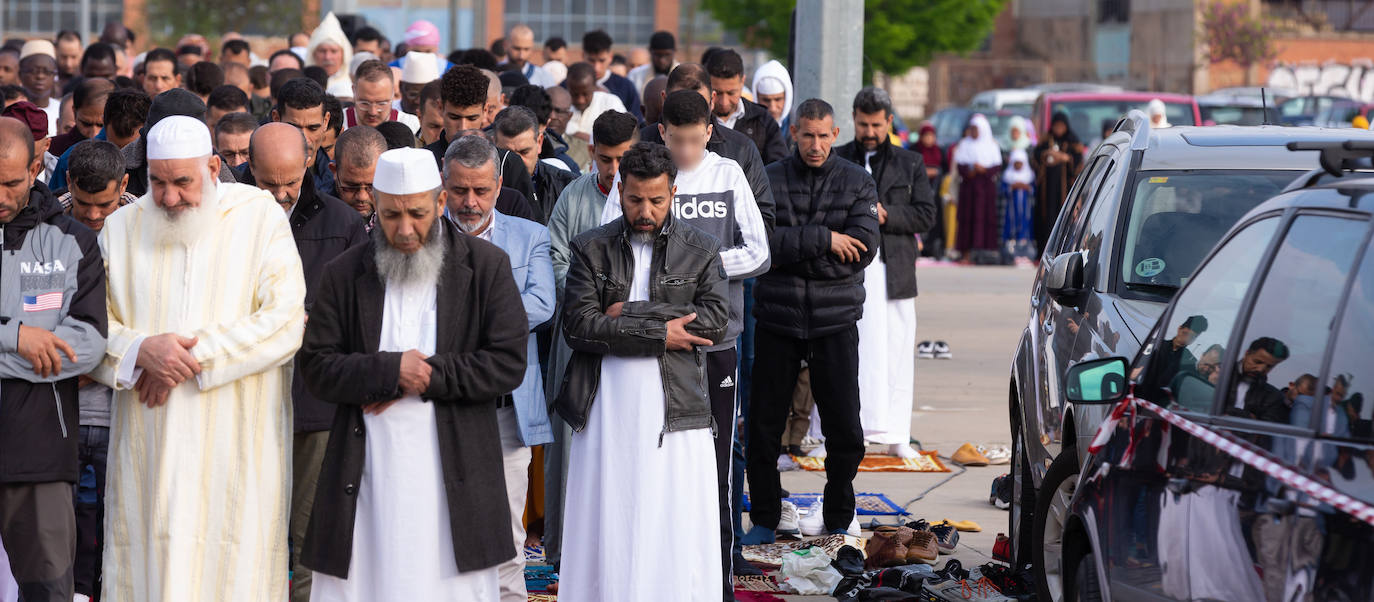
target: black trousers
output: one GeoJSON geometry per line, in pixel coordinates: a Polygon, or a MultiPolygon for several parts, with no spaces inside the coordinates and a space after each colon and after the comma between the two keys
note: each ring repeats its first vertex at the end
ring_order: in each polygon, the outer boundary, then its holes
{"type": "Polygon", "coordinates": [[[109,438],[109,428],[100,426],[80,426],[79,461],[83,470],[89,465],[93,470],[94,477],[93,487],[88,487],[84,474],[75,491],[75,498],[77,541],[74,575],[75,592],[99,601],[103,546],[104,495],[106,488],[106,467],[109,438]]]}
{"type": "Polygon", "coordinates": [[[747,471],[750,494],[752,524],[775,529],[780,519],[781,488],[777,460],[802,359],[810,366],[811,388],[821,422],[827,452],[823,518],[827,532],[847,528],[854,517],[855,503],[853,480],[865,451],[859,415],[857,328],[855,324],[834,334],[806,339],[795,338],[772,332],[762,325],[755,331],[755,360],[748,428],[747,471]]]}
{"type": "Polygon", "coordinates": [[[73,570],[76,545],[76,530],[72,483],[57,481],[40,483],[0,483],[0,540],[8,553],[11,571],[18,585],[20,599],[26,602],[69,602],[75,597],[73,570]]]}
{"type": "Polygon", "coordinates": [[[724,596],[723,601],[734,601],[733,590],[732,554],[734,534],[731,505],[731,458],[736,416],[737,349],[733,348],[706,353],[706,369],[708,394],[717,428],[714,444],[715,457],[718,476],[718,503],[719,507],[724,596]]]}

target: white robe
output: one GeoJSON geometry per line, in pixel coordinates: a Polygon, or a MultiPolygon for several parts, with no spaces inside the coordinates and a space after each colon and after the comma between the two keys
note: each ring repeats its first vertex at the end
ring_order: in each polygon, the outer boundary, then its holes
{"type": "MultiPolygon", "coordinates": [[[[668,432],[659,439],[665,423],[664,396],[657,357],[621,357],[603,356],[599,387],[584,430],[573,434],[564,517],[563,545],[559,602],[585,602],[651,600],[663,602],[720,600],[721,572],[719,527],[713,440],[709,429],[668,432]]],[[[628,300],[647,300],[652,248],[646,243],[633,242],[635,272],[628,300]]]]}
{"type": "Polygon", "coordinates": [[[305,287],[300,259],[285,215],[269,194],[248,185],[219,183],[218,223],[190,246],[160,246],[150,212],[159,211],[148,194],[108,217],[100,237],[107,278],[108,343],[106,356],[90,376],[113,389],[106,500],[103,599],[115,602],[177,600],[283,600],[287,594],[287,543],[292,434],[291,361],[303,336],[305,287]],[[203,372],[172,390],[165,405],[150,410],[119,377],[120,364],[144,337],[169,332],[199,338],[192,351],[203,372]]]}
{"type": "Polygon", "coordinates": [[[910,439],[914,388],[913,379],[916,331],[915,298],[889,300],[887,296],[885,263],[877,258],[865,270],[865,299],[863,317],[858,321],[859,343],[859,370],[860,418],[865,438],[872,443],[888,445],[908,443],[910,439]]]}
{"type": "MultiPolygon", "coordinates": [[[[366,441],[364,464],[357,502],[348,580],[315,572],[311,595],[312,602],[354,602],[396,600],[475,602],[498,600],[498,572],[495,567],[461,574],[456,567],[438,438],[437,420],[433,404],[408,395],[378,415],[364,414],[366,441]]],[[[399,352],[415,349],[432,356],[436,345],[436,285],[401,285],[387,283],[379,350],[399,352]]]]}

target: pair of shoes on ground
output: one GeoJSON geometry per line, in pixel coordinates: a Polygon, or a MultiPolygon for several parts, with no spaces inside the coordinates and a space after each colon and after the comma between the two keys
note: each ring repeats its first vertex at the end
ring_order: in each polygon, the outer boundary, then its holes
{"type": "Polygon", "coordinates": [[[907,522],[905,526],[916,531],[928,531],[934,535],[936,545],[939,554],[951,554],[957,546],[959,539],[959,531],[948,521],[933,524],[923,519],[907,522]]]}
{"type": "Polygon", "coordinates": [[[775,531],[777,535],[797,537],[802,536],[815,536],[839,533],[850,535],[857,537],[862,537],[862,531],[857,519],[857,514],[852,518],[847,528],[830,530],[826,528],[823,515],[823,502],[819,500],[813,503],[809,508],[806,516],[801,516],[800,510],[791,502],[784,500],[782,504],[779,523],[775,531]]]}
{"type": "Polygon", "coordinates": [[[935,534],[927,530],[919,530],[906,526],[885,525],[877,528],[865,545],[866,568],[873,569],[922,563],[932,565],[937,561],[940,553],[935,534]]]}
{"type": "Polygon", "coordinates": [[[921,341],[917,347],[917,357],[921,359],[952,359],[952,352],[947,342],[943,341],[921,341]]]}
{"type": "Polygon", "coordinates": [[[1004,446],[997,446],[975,445],[971,443],[965,443],[957,449],[955,453],[950,456],[951,460],[964,466],[975,466],[1004,465],[1010,463],[1010,451],[1004,446]]]}

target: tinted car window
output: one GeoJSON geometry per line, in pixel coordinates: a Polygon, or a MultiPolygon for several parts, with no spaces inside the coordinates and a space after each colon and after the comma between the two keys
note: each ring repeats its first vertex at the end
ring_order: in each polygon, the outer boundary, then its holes
{"type": "MultiPolygon", "coordinates": [[[[1336,341],[1328,371],[1327,384],[1323,391],[1330,391],[1321,404],[1325,409],[1319,420],[1320,433],[1334,437],[1349,438],[1366,445],[1362,447],[1323,443],[1313,449],[1311,462],[1318,471],[1324,471],[1335,488],[1355,497],[1374,502],[1374,453],[1369,446],[1374,443],[1371,427],[1374,423],[1374,349],[1374,245],[1366,251],[1337,328],[1336,341]]],[[[1308,389],[1301,401],[1311,403],[1316,390],[1308,389]]]]}
{"type": "Polygon", "coordinates": [[[1209,170],[1205,171],[1159,171],[1141,172],[1136,178],[1133,194],[1126,202],[1129,215],[1121,254],[1120,271],[1122,281],[1128,289],[1167,296],[1187,282],[1197,265],[1221,237],[1245,214],[1260,203],[1277,194],[1302,171],[1245,170],[1209,170]]]}
{"type": "Polygon", "coordinates": [[[1235,378],[1224,401],[1224,413],[1264,421],[1308,426],[1311,413],[1295,403],[1298,381],[1313,378],[1320,373],[1334,318],[1354,261],[1367,230],[1367,222],[1326,216],[1300,215],[1288,231],[1266,275],[1241,341],[1244,346],[1237,355],[1235,378]]]}
{"type": "MultiPolygon", "coordinates": [[[[1118,120],[1125,116],[1130,110],[1137,109],[1143,112],[1147,110],[1148,100],[1135,101],[1103,99],[1052,103],[1050,115],[1059,112],[1067,113],[1072,130],[1086,140],[1094,138],[1100,131],[1102,123],[1107,120],[1118,120]]],[[[1165,102],[1166,118],[1171,125],[1195,125],[1193,105],[1188,103],[1165,102]]]]}
{"type": "Polygon", "coordinates": [[[1156,342],[1146,346],[1133,375],[1137,394],[1160,405],[1186,411],[1207,412],[1211,410],[1215,387],[1220,375],[1219,368],[1239,310],[1257,267],[1276,230],[1279,218],[1271,217],[1247,225],[1227,241],[1187,288],[1178,296],[1171,314],[1156,342]]]}
{"type": "Polygon", "coordinates": [[[1077,238],[1085,219],[1083,213],[1089,209],[1088,201],[1097,189],[1110,158],[1105,156],[1094,157],[1091,164],[1080,178],[1078,188],[1071,191],[1071,198],[1066,200],[1065,206],[1061,210],[1061,218],[1063,222],[1061,230],[1062,234],[1054,255],[1076,250],[1077,238]]]}

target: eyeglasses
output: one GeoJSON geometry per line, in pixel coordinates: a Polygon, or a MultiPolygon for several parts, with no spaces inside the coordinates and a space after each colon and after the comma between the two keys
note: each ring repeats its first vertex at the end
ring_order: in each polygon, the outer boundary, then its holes
{"type": "Polygon", "coordinates": [[[392,100],[375,101],[355,100],[354,103],[355,107],[365,111],[377,109],[391,109],[392,100]]]}
{"type": "Polygon", "coordinates": [[[353,196],[357,196],[363,194],[372,195],[374,188],[372,184],[350,185],[343,185],[338,185],[338,189],[341,194],[345,194],[353,196]]]}

